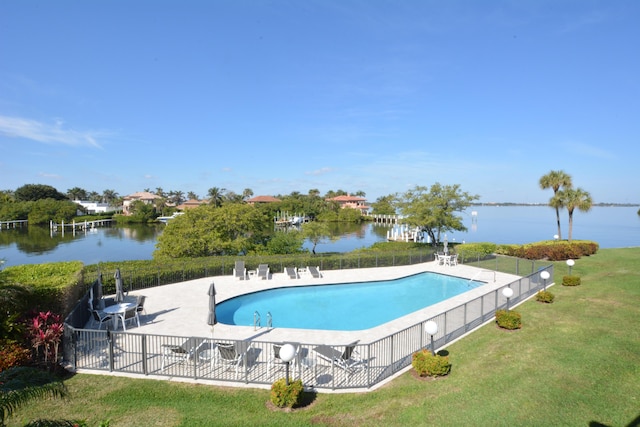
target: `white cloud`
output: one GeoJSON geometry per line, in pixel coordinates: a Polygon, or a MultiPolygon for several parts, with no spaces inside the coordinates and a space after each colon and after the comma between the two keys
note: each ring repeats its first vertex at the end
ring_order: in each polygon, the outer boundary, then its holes
{"type": "Polygon", "coordinates": [[[323,175],[329,173],[333,171],[333,168],[328,167],[324,167],[322,168],[307,172],[304,173],[307,175],[315,175],[313,176],[323,175]]]}
{"type": "Polygon", "coordinates": [[[72,146],[89,146],[97,148],[102,148],[96,138],[104,135],[99,132],[87,131],[79,131],[64,128],[64,122],[58,120],[53,124],[47,124],[34,120],[16,117],[0,116],[0,133],[10,137],[26,139],[49,144],[60,144],[72,146]]]}
{"type": "Polygon", "coordinates": [[[54,179],[58,179],[62,177],[61,176],[57,174],[48,173],[44,172],[40,172],[38,175],[44,178],[54,179]]]}

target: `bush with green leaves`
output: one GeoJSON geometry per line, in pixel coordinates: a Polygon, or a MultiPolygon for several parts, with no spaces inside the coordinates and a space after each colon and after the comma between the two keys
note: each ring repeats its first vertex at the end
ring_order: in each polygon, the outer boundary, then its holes
{"type": "Polygon", "coordinates": [[[31,363],[31,350],[19,343],[14,341],[5,341],[0,343],[0,372],[1,372],[10,368],[20,366],[25,366],[31,363]]]}
{"type": "Polygon", "coordinates": [[[496,252],[497,245],[495,243],[483,242],[479,242],[477,243],[467,243],[456,245],[455,250],[458,255],[459,259],[463,262],[478,260],[481,260],[496,252]]]}
{"type": "Polygon", "coordinates": [[[581,284],[581,279],[579,276],[573,275],[565,275],[564,277],[563,275],[562,285],[567,286],[577,286],[581,284]]]}
{"type": "Polygon", "coordinates": [[[430,376],[432,377],[449,375],[451,367],[448,356],[444,356],[437,354],[433,355],[429,350],[423,349],[413,354],[412,359],[412,365],[416,372],[422,377],[430,376]]]}
{"type": "Polygon", "coordinates": [[[288,386],[285,379],[281,378],[272,384],[270,395],[270,401],[276,406],[280,408],[293,408],[301,403],[304,389],[302,381],[299,379],[292,381],[290,381],[288,386]]]}
{"type": "Polygon", "coordinates": [[[540,290],[536,295],[536,301],[546,303],[552,303],[554,300],[555,296],[551,292],[544,290],[540,290]]]}
{"type": "Polygon", "coordinates": [[[504,329],[513,330],[522,328],[521,318],[521,314],[515,311],[511,310],[510,311],[504,310],[496,310],[496,322],[498,326],[504,329]]]}
{"type": "Polygon", "coordinates": [[[595,254],[599,250],[599,245],[595,242],[583,240],[573,240],[570,242],[564,241],[545,241],[537,242],[521,245],[499,245],[496,250],[496,253],[505,255],[534,260],[547,259],[551,261],[555,261],[571,259],[578,259],[582,257],[595,254]]]}

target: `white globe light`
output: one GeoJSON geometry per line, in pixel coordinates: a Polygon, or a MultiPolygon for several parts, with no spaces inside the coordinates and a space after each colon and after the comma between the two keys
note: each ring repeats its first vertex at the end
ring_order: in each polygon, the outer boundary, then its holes
{"type": "Polygon", "coordinates": [[[438,331],[438,326],[436,322],[432,321],[427,321],[425,325],[425,330],[428,335],[435,335],[438,331]]]}
{"type": "Polygon", "coordinates": [[[504,288],[502,292],[505,297],[508,298],[512,297],[513,295],[513,291],[512,289],[507,287],[508,288],[504,288]]]}
{"type": "Polygon", "coordinates": [[[285,362],[290,362],[295,356],[295,347],[291,344],[285,344],[280,350],[280,359],[285,362]]]}
{"type": "Polygon", "coordinates": [[[549,279],[550,277],[550,273],[547,271],[543,271],[540,273],[540,277],[545,280],[549,279]]]}
{"type": "Polygon", "coordinates": [[[575,262],[573,259],[568,259],[566,262],[567,265],[571,267],[572,266],[576,263],[575,262]]]}

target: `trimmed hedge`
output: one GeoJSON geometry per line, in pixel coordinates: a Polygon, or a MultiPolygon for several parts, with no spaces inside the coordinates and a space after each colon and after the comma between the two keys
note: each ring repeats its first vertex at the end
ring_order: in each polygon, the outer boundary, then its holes
{"type": "Polygon", "coordinates": [[[3,276],[7,283],[14,283],[31,289],[32,293],[29,303],[31,309],[38,311],[49,311],[67,314],[73,307],[84,291],[82,284],[83,280],[83,264],[78,261],[38,264],[28,264],[8,267],[2,271],[3,276]]]}
{"type": "Polygon", "coordinates": [[[577,286],[581,284],[581,279],[579,276],[571,275],[565,275],[564,277],[563,275],[562,285],[567,286],[577,286]]]}
{"type": "Polygon", "coordinates": [[[521,314],[513,310],[509,311],[505,310],[497,310],[495,315],[498,326],[504,329],[513,330],[522,328],[521,318],[521,314]]]}
{"type": "Polygon", "coordinates": [[[301,403],[304,389],[302,381],[299,379],[292,381],[291,380],[287,386],[285,378],[281,378],[272,384],[270,395],[270,401],[276,406],[280,408],[292,408],[299,405],[301,403]]]}
{"type": "Polygon", "coordinates": [[[534,260],[547,259],[551,261],[560,261],[570,259],[577,259],[594,254],[598,251],[599,245],[593,241],[574,240],[570,242],[564,241],[544,241],[521,245],[499,245],[496,250],[496,253],[516,257],[534,260]]]}
{"type": "Polygon", "coordinates": [[[425,349],[423,349],[413,354],[412,359],[412,366],[421,377],[432,376],[430,377],[444,376],[450,373],[451,367],[448,356],[434,355],[429,351],[425,349]]]}

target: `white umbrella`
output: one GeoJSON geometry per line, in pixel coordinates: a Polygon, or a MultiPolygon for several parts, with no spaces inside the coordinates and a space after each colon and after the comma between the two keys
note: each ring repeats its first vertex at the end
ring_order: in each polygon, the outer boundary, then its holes
{"type": "Polygon", "coordinates": [[[446,256],[448,253],[448,241],[447,236],[445,233],[444,240],[444,252],[446,256]]]}

